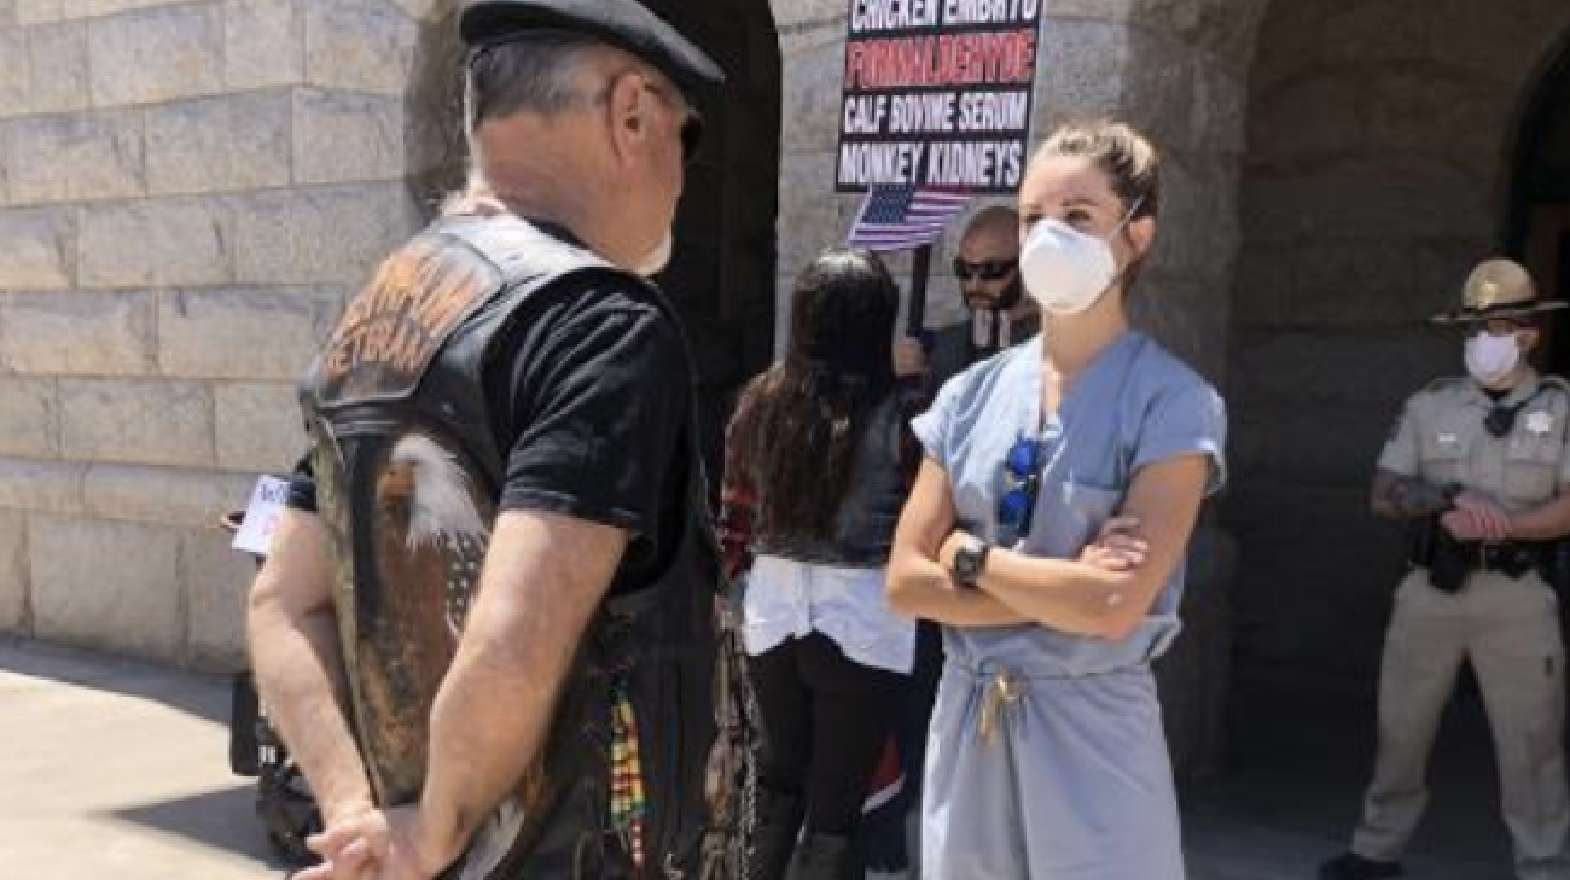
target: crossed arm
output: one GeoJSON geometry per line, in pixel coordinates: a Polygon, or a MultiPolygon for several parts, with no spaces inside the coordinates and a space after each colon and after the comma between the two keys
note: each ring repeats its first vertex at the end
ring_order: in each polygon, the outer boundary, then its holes
{"type": "Polygon", "coordinates": [[[949,574],[954,553],[966,536],[953,534],[955,516],[949,479],[938,463],[925,460],[897,531],[890,568],[889,591],[890,605],[900,612],[960,627],[1036,623],[1069,633],[1113,639],[1124,639],[1136,629],[1184,554],[1196,520],[1211,463],[1197,453],[1152,464],[1136,473],[1119,521],[1138,524],[1138,541],[1105,533],[1076,560],[1037,558],[1001,549],[991,550],[976,591],[956,586],[949,574]]]}
{"type": "Polygon", "coordinates": [[[1371,490],[1371,508],[1376,515],[1398,521],[1439,515],[1441,524],[1454,537],[1461,540],[1554,540],[1570,535],[1570,486],[1561,485],[1557,497],[1538,507],[1513,514],[1508,512],[1493,498],[1477,490],[1464,490],[1447,495],[1443,489],[1419,477],[1402,475],[1387,469],[1378,469],[1371,490]]]}
{"type": "Polygon", "coordinates": [[[478,826],[515,785],[545,742],[556,699],[582,634],[607,589],[628,542],[627,531],[559,515],[530,511],[504,513],[498,518],[480,582],[454,661],[437,693],[431,716],[430,752],[425,786],[418,806],[373,810],[364,771],[339,705],[343,677],[335,630],[324,626],[319,615],[331,615],[323,529],[313,516],[295,515],[274,544],[279,549],[259,579],[252,601],[251,629],[263,691],[286,739],[322,798],[328,830],[311,844],[327,861],[295,876],[301,880],[431,878],[458,857],[478,826]],[[297,563],[310,547],[312,564],[297,563]]]}

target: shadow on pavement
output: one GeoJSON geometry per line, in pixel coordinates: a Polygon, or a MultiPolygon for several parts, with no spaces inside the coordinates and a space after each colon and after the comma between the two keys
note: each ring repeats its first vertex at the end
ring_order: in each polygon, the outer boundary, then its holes
{"type": "MultiPolygon", "coordinates": [[[[1224,773],[1183,793],[1184,827],[1192,880],[1312,880],[1318,863],[1346,849],[1372,769],[1375,743],[1373,690],[1348,692],[1255,674],[1235,681],[1229,762],[1224,773]]],[[[1510,842],[1498,812],[1497,778],[1489,729],[1475,688],[1462,685],[1447,708],[1429,768],[1430,804],[1406,860],[1409,876],[1464,880],[1495,880],[1511,875],[1510,842]]]]}
{"type": "Polygon", "coordinates": [[[210,847],[250,858],[282,872],[290,867],[269,847],[264,830],[254,811],[255,789],[252,784],[238,784],[234,787],[183,798],[117,809],[108,814],[116,819],[189,840],[210,847]]]}
{"type": "Polygon", "coordinates": [[[56,681],[66,684],[151,700],[214,723],[227,726],[230,718],[231,677],[226,675],[200,674],[90,651],[8,636],[0,635],[0,669],[25,676],[56,681]]]}

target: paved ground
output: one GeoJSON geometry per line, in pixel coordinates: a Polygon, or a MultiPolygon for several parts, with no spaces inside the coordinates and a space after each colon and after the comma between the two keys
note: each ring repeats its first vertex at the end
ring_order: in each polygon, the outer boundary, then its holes
{"type": "MultiPolygon", "coordinates": [[[[227,759],[228,682],[223,680],[0,638],[0,809],[0,878],[23,880],[255,880],[281,877],[253,814],[252,780],[230,776],[227,759]]],[[[1342,846],[1367,770],[1372,710],[1354,695],[1317,693],[1265,680],[1240,682],[1236,744],[1225,775],[1186,794],[1184,818],[1191,880],[1311,880],[1315,864],[1342,846]]],[[[1452,708],[1434,765],[1434,805],[1407,866],[1417,880],[1506,880],[1510,874],[1504,832],[1497,818],[1488,735],[1474,698],[1462,698],[1452,708]]]]}
{"type": "Polygon", "coordinates": [[[183,675],[148,666],[0,639],[0,816],[0,876],[22,880],[255,880],[280,877],[282,872],[268,862],[267,844],[254,818],[251,781],[229,774],[227,745],[228,685],[224,679],[183,675]]]}

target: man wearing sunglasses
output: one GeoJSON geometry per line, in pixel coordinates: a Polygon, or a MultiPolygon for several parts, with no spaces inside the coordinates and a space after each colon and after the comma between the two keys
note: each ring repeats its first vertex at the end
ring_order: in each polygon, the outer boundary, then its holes
{"type": "Polygon", "coordinates": [[[301,388],[312,449],[292,487],[293,502],[252,593],[249,629],[258,682],[276,723],[320,800],[327,830],[309,843],[325,862],[296,876],[305,880],[468,878],[691,876],[727,842],[715,838],[727,799],[705,800],[704,768],[714,757],[717,642],[712,604],[720,582],[695,423],[693,358],[671,305],[648,279],[667,264],[684,166],[699,133],[694,107],[721,87],[723,74],[703,52],[634,0],[466,0],[459,25],[468,50],[466,98],[472,179],[442,217],[388,258],[346,312],[301,388]]]}
{"type": "Polygon", "coordinates": [[[907,340],[896,349],[897,374],[907,377],[926,375],[928,387],[933,391],[962,370],[1034,335],[1040,328],[1039,313],[1031,299],[1024,296],[1019,270],[1019,217],[1011,207],[993,206],[980,211],[965,228],[952,267],[961,296],[971,316],[968,321],[933,332],[930,339],[930,352],[915,340],[907,340]]]}
{"type": "Polygon", "coordinates": [[[1564,580],[1557,544],[1570,534],[1570,386],[1557,377],[1538,375],[1527,359],[1541,344],[1545,315],[1567,304],[1539,299],[1527,270],[1506,259],[1479,264],[1465,285],[1463,309],[1436,316],[1434,322],[1464,330],[1467,378],[1439,380],[1410,399],[1380,457],[1371,495],[1375,514],[1407,523],[1414,532],[1409,571],[1397,591],[1381,664],[1378,708],[1379,742],[1374,775],[1349,852],[1321,866],[1322,880],[1364,880],[1403,876],[1399,858],[1425,810],[1427,759],[1462,661],[1470,661],[1481,687],[1495,741],[1503,817],[1514,842],[1515,876],[1521,880],[1570,879],[1570,808],[1563,748],[1565,706],[1564,653],[1554,585],[1564,580]]]}

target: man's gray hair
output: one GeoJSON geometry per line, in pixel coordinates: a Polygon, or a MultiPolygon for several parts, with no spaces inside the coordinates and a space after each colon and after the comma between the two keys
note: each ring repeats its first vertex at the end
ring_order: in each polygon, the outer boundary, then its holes
{"type": "Polygon", "coordinates": [[[589,36],[567,31],[548,30],[529,33],[502,43],[478,47],[471,51],[465,73],[464,108],[464,131],[470,156],[466,188],[447,197],[442,208],[444,215],[470,213],[477,210],[480,201],[492,193],[483,173],[483,161],[477,132],[482,122],[524,112],[551,114],[562,112],[592,97],[582,93],[581,73],[595,51],[607,45],[589,36]]]}
{"type": "Polygon", "coordinates": [[[581,92],[580,74],[592,51],[606,45],[592,37],[568,31],[538,31],[498,44],[480,47],[473,51],[468,66],[467,121],[471,131],[487,120],[501,118],[525,111],[546,114],[561,112],[589,98],[581,92]]]}

